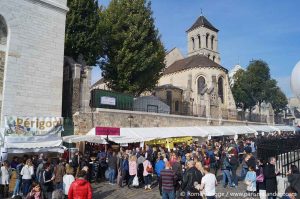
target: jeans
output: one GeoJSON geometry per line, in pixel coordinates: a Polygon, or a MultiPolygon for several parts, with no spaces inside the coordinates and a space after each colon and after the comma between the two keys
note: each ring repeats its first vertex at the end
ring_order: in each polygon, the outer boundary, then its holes
{"type": "Polygon", "coordinates": [[[166,191],[162,190],[162,199],[175,199],[175,194],[174,190],[172,191],[166,191]]]}
{"type": "Polygon", "coordinates": [[[19,195],[22,182],[22,180],[20,179],[16,179],[16,183],[14,188],[13,195],[16,195],[14,196],[19,195]]]}
{"type": "Polygon", "coordinates": [[[234,169],[231,171],[232,175],[232,180],[236,187],[238,184],[238,179],[236,173],[236,169],[234,169]]]}
{"type": "Polygon", "coordinates": [[[245,178],[248,171],[248,168],[244,167],[242,167],[240,175],[241,180],[242,182],[245,178]]]}
{"type": "Polygon", "coordinates": [[[146,175],[148,176],[144,176],[145,186],[150,185],[151,185],[151,174],[146,175]]]}
{"type": "Polygon", "coordinates": [[[109,168],[108,167],[109,171],[109,181],[110,183],[114,183],[115,175],[116,172],[115,169],[109,168]]]}
{"type": "Polygon", "coordinates": [[[57,189],[63,190],[63,182],[59,182],[55,184],[54,188],[57,189]]]}
{"type": "Polygon", "coordinates": [[[232,186],[232,182],[230,172],[229,170],[222,170],[223,181],[223,185],[225,188],[226,184],[226,178],[228,181],[229,186],[232,186]]]}
{"type": "Polygon", "coordinates": [[[31,183],[31,179],[22,179],[23,183],[23,195],[26,196],[27,196],[28,192],[29,194],[31,183]]]}

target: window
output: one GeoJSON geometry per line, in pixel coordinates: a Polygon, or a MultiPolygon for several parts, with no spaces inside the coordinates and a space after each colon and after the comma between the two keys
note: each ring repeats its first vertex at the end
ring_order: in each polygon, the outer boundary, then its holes
{"type": "Polygon", "coordinates": [[[179,110],[179,101],[176,101],[175,104],[175,112],[178,112],[179,110]]]}
{"type": "Polygon", "coordinates": [[[206,87],[205,83],[206,84],[205,78],[202,76],[201,75],[198,79],[197,84],[198,90],[198,94],[204,95],[202,93],[202,92],[205,88],[206,87]]]}
{"type": "Polygon", "coordinates": [[[223,85],[223,77],[219,77],[218,82],[218,94],[220,98],[222,103],[224,103],[224,92],[223,88],[224,90],[223,85]]]}
{"type": "Polygon", "coordinates": [[[208,58],[210,59],[210,54],[208,54],[208,58]]]}
{"type": "Polygon", "coordinates": [[[199,50],[201,47],[201,37],[202,36],[198,35],[198,42],[199,50]]]}
{"type": "Polygon", "coordinates": [[[193,37],[191,38],[192,42],[192,48],[194,51],[195,47],[195,42],[193,37]]]}
{"type": "Polygon", "coordinates": [[[208,48],[208,46],[209,34],[207,32],[206,37],[206,48],[208,48]]]}
{"type": "Polygon", "coordinates": [[[213,61],[215,61],[215,56],[213,56],[213,61]]]}
{"type": "Polygon", "coordinates": [[[166,91],[166,100],[167,104],[170,108],[171,111],[172,109],[172,91],[166,91]]]}
{"type": "Polygon", "coordinates": [[[214,36],[212,34],[211,41],[211,48],[213,51],[214,40],[214,36]]]}

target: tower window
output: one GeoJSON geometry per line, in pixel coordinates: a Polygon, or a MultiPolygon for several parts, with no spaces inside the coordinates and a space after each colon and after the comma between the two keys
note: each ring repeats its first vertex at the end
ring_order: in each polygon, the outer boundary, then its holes
{"type": "Polygon", "coordinates": [[[195,41],[193,37],[191,38],[192,42],[192,48],[194,51],[195,47],[195,41]]]}
{"type": "Polygon", "coordinates": [[[209,33],[207,33],[206,36],[206,48],[208,48],[208,43],[209,37],[209,33]]]}
{"type": "Polygon", "coordinates": [[[222,103],[224,103],[224,92],[223,88],[224,90],[223,85],[223,77],[219,77],[218,82],[218,94],[220,98],[222,103]]]}
{"type": "Polygon", "coordinates": [[[198,42],[199,50],[201,47],[201,37],[202,36],[198,35],[198,42]]]}
{"type": "Polygon", "coordinates": [[[213,56],[213,61],[215,61],[215,56],[213,56]]]}
{"type": "Polygon", "coordinates": [[[211,41],[211,48],[213,51],[214,40],[214,36],[212,34],[211,41]]]}

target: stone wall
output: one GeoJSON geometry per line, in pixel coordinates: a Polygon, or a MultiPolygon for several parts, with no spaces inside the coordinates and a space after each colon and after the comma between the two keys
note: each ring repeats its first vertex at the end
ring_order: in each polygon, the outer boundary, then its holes
{"type": "Polygon", "coordinates": [[[218,120],[216,119],[210,120],[206,118],[183,116],[143,112],[127,111],[107,109],[97,109],[97,112],[77,113],[73,115],[74,127],[74,134],[85,134],[92,128],[97,126],[118,127],[177,127],[192,126],[196,126],[215,125],[213,126],[222,125],[245,125],[249,124],[256,125],[260,125],[263,123],[253,123],[244,121],[222,120],[218,120]],[[127,119],[130,115],[134,116],[131,122],[127,119]]]}
{"type": "Polygon", "coordinates": [[[9,30],[8,40],[8,54],[5,72],[5,78],[3,94],[3,107],[1,115],[3,126],[3,120],[5,115],[24,116],[61,116],[62,97],[63,64],[64,48],[65,26],[66,14],[68,10],[66,6],[66,0],[0,0],[0,14],[5,20],[9,30]]]}

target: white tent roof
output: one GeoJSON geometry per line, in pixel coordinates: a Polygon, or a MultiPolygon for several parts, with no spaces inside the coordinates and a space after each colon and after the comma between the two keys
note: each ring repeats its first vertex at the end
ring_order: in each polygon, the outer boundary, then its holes
{"type": "MultiPolygon", "coordinates": [[[[108,136],[108,139],[114,142],[122,144],[123,143],[132,143],[150,141],[150,140],[167,138],[176,137],[184,137],[188,136],[195,137],[203,137],[226,136],[242,134],[255,134],[259,131],[263,132],[286,131],[295,131],[296,127],[284,126],[251,125],[249,126],[213,126],[179,127],[164,127],[142,128],[120,128],[120,136],[108,136]]],[[[97,136],[95,132],[95,128],[93,128],[85,135],[75,135],[71,136],[63,137],[64,142],[73,143],[82,141],[86,141],[96,143],[100,143],[104,144],[107,142],[105,140],[107,136],[103,135],[97,136]]]]}
{"type": "Polygon", "coordinates": [[[44,135],[46,136],[28,136],[30,137],[22,136],[5,136],[4,141],[4,148],[5,148],[11,153],[16,153],[35,152],[48,151],[57,152],[61,152],[62,150],[62,138],[58,136],[48,135],[44,135]]]}

